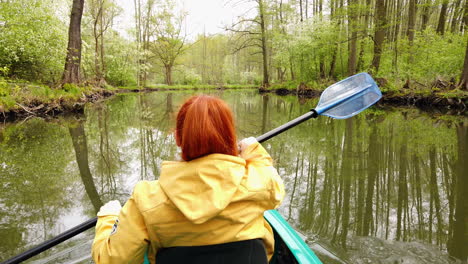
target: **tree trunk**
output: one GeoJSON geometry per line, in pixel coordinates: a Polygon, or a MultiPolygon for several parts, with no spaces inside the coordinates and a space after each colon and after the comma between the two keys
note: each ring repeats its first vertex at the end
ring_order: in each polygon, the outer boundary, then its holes
{"type": "Polygon", "coordinates": [[[371,67],[373,73],[377,73],[379,69],[381,56],[382,54],[385,37],[386,12],[386,4],[384,0],[376,1],[376,5],[375,26],[376,24],[374,39],[374,54],[371,67]]]}
{"type": "MultiPolygon", "coordinates": [[[[146,65],[148,62],[148,54],[150,38],[150,24],[151,14],[154,3],[155,2],[151,0],[147,2],[147,7],[146,14],[143,31],[142,39],[143,51],[144,53],[141,62],[142,65],[146,65]]],[[[141,84],[142,86],[146,86],[148,75],[148,70],[144,69],[140,75],[141,80],[141,84]]]]}
{"type": "Polygon", "coordinates": [[[445,29],[445,23],[448,6],[448,0],[444,0],[444,1],[442,4],[441,10],[440,14],[437,28],[436,32],[442,35],[444,35],[445,29]]]}
{"type": "Polygon", "coordinates": [[[263,0],[258,0],[259,8],[260,23],[261,31],[261,44],[262,48],[263,66],[263,87],[265,88],[269,86],[268,65],[267,43],[266,36],[266,31],[264,14],[265,12],[263,2],[263,0]]]}
{"type": "Polygon", "coordinates": [[[461,0],[457,0],[453,5],[453,16],[452,16],[450,29],[452,33],[455,33],[457,29],[457,23],[458,25],[460,15],[462,12],[461,4],[462,2],[461,0]]]}
{"type": "Polygon", "coordinates": [[[410,46],[412,46],[414,39],[415,34],[414,29],[415,31],[416,10],[416,0],[410,0],[409,4],[408,21],[408,26],[407,35],[409,42],[410,46]]]}
{"type": "MultiPolygon", "coordinates": [[[[334,47],[330,64],[329,77],[334,78],[335,73],[337,56],[339,45],[339,44],[337,40],[334,45],[334,47]]],[[[337,1],[334,0],[330,2],[330,16],[331,20],[337,20],[338,28],[339,26],[339,30],[341,33],[341,19],[337,18],[338,17],[334,14],[336,13],[336,9],[344,7],[341,5],[340,7],[336,6],[338,5],[337,1]]]]}
{"type": "MultiPolygon", "coordinates": [[[[96,80],[99,82],[102,78],[100,62],[100,56],[99,41],[100,33],[98,33],[98,24],[102,15],[102,11],[103,5],[102,7],[102,2],[98,3],[95,4],[100,4],[94,21],[93,22],[93,33],[95,44],[95,68],[96,80]]],[[[102,24],[101,27],[102,29],[102,24]]]]}
{"type": "Polygon", "coordinates": [[[426,0],[422,9],[421,16],[422,14],[421,21],[421,31],[424,31],[426,28],[430,18],[431,10],[432,0],[426,0]]]}
{"type": "Polygon", "coordinates": [[[78,84],[80,81],[80,74],[81,52],[81,21],[83,12],[84,4],[84,0],[73,0],[73,3],[71,11],[69,30],[69,37],[68,42],[66,59],[63,76],[62,77],[62,84],[71,83],[78,84]]]}
{"type": "Polygon", "coordinates": [[[167,64],[169,65],[165,65],[165,81],[167,85],[172,85],[172,66],[174,65],[167,64]]]}
{"type": "Polygon", "coordinates": [[[355,74],[356,70],[357,58],[357,37],[356,20],[357,20],[356,9],[355,4],[356,6],[356,0],[348,0],[348,30],[350,38],[348,46],[349,51],[348,62],[348,75],[352,75],[355,74]]]}
{"type": "Polygon", "coordinates": [[[468,41],[467,43],[465,55],[463,70],[460,79],[459,86],[461,90],[468,91],[468,41]]]}
{"type": "Polygon", "coordinates": [[[134,0],[135,14],[135,31],[137,47],[137,57],[136,62],[137,60],[137,71],[136,75],[137,87],[141,86],[141,78],[142,60],[140,59],[141,39],[141,4],[140,0],[134,0]]]}
{"type": "Polygon", "coordinates": [[[303,12],[302,5],[303,7],[302,0],[299,0],[299,4],[300,8],[299,6],[300,10],[300,21],[303,22],[303,12]]]}
{"type": "MultiPolygon", "coordinates": [[[[398,39],[399,41],[400,24],[402,23],[401,18],[401,12],[398,12],[394,11],[395,15],[394,20],[391,24],[395,24],[394,29],[391,34],[386,34],[392,37],[390,38],[393,43],[393,47],[394,53],[392,65],[393,65],[395,74],[398,74],[398,68],[399,48],[398,39]]],[[[394,10],[400,10],[402,9],[402,0],[396,0],[395,3],[396,5],[394,10]]]]}
{"type": "Polygon", "coordinates": [[[363,30],[363,37],[361,41],[360,48],[357,65],[356,67],[357,71],[359,71],[363,68],[364,60],[364,53],[366,40],[368,36],[369,19],[371,6],[371,0],[366,0],[366,5],[364,9],[365,10],[363,30]]]}
{"type": "Polygon", "coordinates": [[[105,82],[106,71],[106,67],[104,58],[105,54],[104,41],[104,17],[102,13],[101,12],[100,31],[100,35],[101,39],[100,46],[101,67],[101,82],[105,82]]]}
{"type": "Polygon", "coordinates": [[[294,69],[293,60],[291,56],[289,56],[290,71],[291,79],[291,80],[295,80],[295,76],[294,69]]]}
{"type": "Polygon", "coordinates": [[[465,4],[463,10],[463,21],[460,28],[460,32],[464,32],[465,29],[468,25],[468,1],[465,1],[465,4]]]}

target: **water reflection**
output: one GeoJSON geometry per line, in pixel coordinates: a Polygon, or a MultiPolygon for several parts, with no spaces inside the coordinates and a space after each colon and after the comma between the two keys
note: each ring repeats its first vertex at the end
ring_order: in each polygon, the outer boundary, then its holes
{"type": "MultiPolygon", "coordinates": [[[[324,117],[309,121],[264,143],[275,160],[276,165],[286,184],[287,194],[280,211],[293,225],[311,237],[313,247],[321,246],[352,263],[407,263],[452,263],[445,252],[459,259],[466,259],[468,250],[467,168],[468,152],[467,118],[431,116],[414,109],[382,110],[370,109],[351,119],[335,120],[324,117]]],[[[106,102],[90,106],[83,117],[46,122],[37,118],[22,123],[6,124],[0,131],[0,181],[2,188],[0,195],[0,235],[3,239],[0,245],[0,259],[4,259],[57,234],[92,216],[102,203],[112,199],[127,200],[136,181],[157,179],[161,162],[178,156],[172,132],[175,114],[179,105],[194,92],[157,92],[159,93],[120,95],[106,102]]],[[[260,135],[306,112],[315,106],[316,100],[299,101],[293,97],[260,96],[254,91],[228,91],[215,92],[230,104],[236,117],[239,138],[260,135]]]]}
{"type": "Polygon", "coordinates": [[[76,162],[78,166],[81,178],[87,194],[91,201],[96,213],[98,212],[100,208],[103,204],[98,193],[90,170],[88,156],[88,151],[86,135],[84,129],[84,125],[82,121],[78,121],[73,123],[69,125],[69,130],[73,145],[76,157],[76,162]]]}

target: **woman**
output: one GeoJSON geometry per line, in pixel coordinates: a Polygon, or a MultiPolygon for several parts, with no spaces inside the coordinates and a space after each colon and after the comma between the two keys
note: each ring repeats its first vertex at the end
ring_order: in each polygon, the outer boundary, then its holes
{"type": "Polygon", "coordinates": [[[284,197],[283,182],[272,165],[272,159],[263,147],[253,138],[244,139],[237,145],[233,119],[231,111],[225,103],[216,97],[202,95],[189,98],[178,111],[175,135],[176,143],[181,149],[182,161],[163,161],[159,180],[139,182],[135,187],[132,196],[121,209],[118,201],[112,201],[103,206],[98,214],[95,237],[92,248],[92,255],[95,263],[142,263],[146,251],[152,263],[183,263],[267,263],[267,259],[271,259],[274,248],[274,242],[272,229],[263,217],[264,211],[276,208],[284,197]]]}

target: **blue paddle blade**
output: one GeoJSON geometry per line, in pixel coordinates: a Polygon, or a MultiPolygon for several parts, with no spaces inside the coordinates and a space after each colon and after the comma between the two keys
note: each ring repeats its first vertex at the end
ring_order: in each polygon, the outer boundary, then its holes
{"type": "Polygon", "coordinates": [[[381,92],[372,77],[366,73],[359,73],[332,85],[325,89],[321,96],[318,104],[315,110],[319,115],[323,115],[338,119],[345,119],[353,116],[359,113],[375,103],[382,97],[381,92]]]}

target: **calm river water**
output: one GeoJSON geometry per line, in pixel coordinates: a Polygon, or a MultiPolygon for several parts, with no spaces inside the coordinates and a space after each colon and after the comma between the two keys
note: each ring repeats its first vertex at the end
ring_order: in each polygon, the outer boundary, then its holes
{"type": "MultiPolygon", "coordinates": [[[[466,117],[429,114],[413,108],[383,109],[372,108],[350,119],[339,120],[323,117],[308,121],[264,143],[273,158],[286,186],[287,194],[279,211],[297,229],[307,236],[309,244],[325,263],[456,263],[468,256],[468,121],[466,117]]],[[[162,160],[172,160],[177,152],[172,132],[174,128],[174,117],[181,103],[191,95],[200,91],[119,94],[104,102],[88,106],[84,115],[60,118],[47,121],[37,118],[0,125],[0,260],[4,260],[93,217],[102,204],[112,199],[126,200],[138,180],[157,180],[162,160]]],[[[211,92],[227,101],[235,114],[239,138],[260,135],[306,112],[317,104],[317,100],[299,100],[295,97],[280,97],[273,95],[260,95],[254,90],[228,90],[211,92]]],[[[89,262],[89,241],[94,234],[90,231],[38,257],[34,263],[56,263],[63,259],[89,262]]]]}

